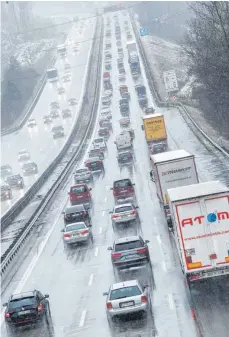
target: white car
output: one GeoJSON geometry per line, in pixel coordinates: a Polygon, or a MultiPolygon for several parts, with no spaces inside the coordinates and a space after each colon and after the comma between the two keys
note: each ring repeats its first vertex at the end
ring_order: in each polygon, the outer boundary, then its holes
{"type": "Polygon", "coordinates": [[[106,149],[106,145],[105,141],[103,137],[99,137],[99,138],[94,139],[93,144],[93,148],[96,149],[104,150],[106,149]]]}
{"type": "Polygon", "coordinates": [[[124,75],[123,73],[119,75],[119,81],[125,81],[126,80],[125,73],[124,75]]]}
{"type": "Polygon", "coordinates": [[[18,161],[20,162],[25,161],[30,159],[30,155],[28,151],[24,149],[18,152],[18,161]]]}
{"type": "Polygon", "coordinates": [[[86,167],[85,168],[77,169],[74,174],[74,180],[76,184],[80,183],[81,182],[88,181],[92,180],[92,175],[90,170],[86,167]]]}
{"type": "Polygon", "coordinates": [[[112,222],[113,226],[115,224],[125,223],[138,220],[139,217],[137,209],[138,209],[138,206],[135,206],[131,203],[127,203],[125,204],[116,205],[112,211],[108,212],[111,214],[112,222]]]}
{"type": "Polygon", "coordinates": [[[36,120],[34,119],[29,119],[27,123],[28,127],[31,127],[32,128],[36,126],[37,124],[36,125],[36,120]]]}

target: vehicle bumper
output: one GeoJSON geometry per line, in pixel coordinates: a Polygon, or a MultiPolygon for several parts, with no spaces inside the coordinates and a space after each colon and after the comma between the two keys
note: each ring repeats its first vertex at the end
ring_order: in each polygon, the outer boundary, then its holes
{"type": "Polygon", "coordinates": [[[87,242],[89,240],[90,236],[91,235],[86,235],[88,236],[80,237],[76,237],[68,239],[64,238],[64,242],[68,244],[72,244],[80,242],[87,242]]]}
{"type": "Polygon", "coordinates": [[[109,317],[119,316],[132,314],[143,311],[141,312],[147,312],[148,310],[148,303],[144,303],[130,307],[114,309],[107,311],[109,317]]]}
{"type": "Polygon", "coordinates": [[[132,267],[139,266],[144,263],[147,262],[148,257],[146,256],[145,256],[140,258],[133,260],[135,259],[131,260],[127,260],[123,262],[114,262],[113,265],[115,268],[122,270],[120,269],[128,269],[132,267]]]}
{"type": "Polygon", "coordinates": [[[115,198],[116,203],[119,204],[123,203],[124,202],[133,202],[135,198],[135,196],[133,195],[129,196],[126,196],[115,198]]]}
{"type": "Polygon", "coordinates": [[[127,216],[129,217],[125,217],[118,219],[112,219],[115,224],[124,223],[132,221],[134,221],[138,218],[135,216],[127,216]]]}
{"type": "Polygon", "coordinates": [[[91,179],[91,175],[86,175],[84,176],[75,176],[74,179],[76,181],[89,181],[91,179]]]}

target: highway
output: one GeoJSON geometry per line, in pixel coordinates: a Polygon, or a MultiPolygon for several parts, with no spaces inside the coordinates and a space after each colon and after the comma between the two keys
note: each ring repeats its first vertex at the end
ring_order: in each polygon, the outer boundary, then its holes
{"type": "MultiPolygon", "coordinates": [[[[222,296],[228,284],[224,283],[224,288],[217,283],[192,291],[193,302],[201,324],[197,325],[192,315],[192,304],[189,291],[185,283],[172,238],[168,232],[167,225],[156,195],[155,186],[149,179],[150,163],[144,133],[141,128],[142,120],[142,112],[139,107],[127,59],[126,40],[122,22],[127,19],[120,12],[119,19],[122,30],[122,43],[125,55],[126,83],[131,94],[130,107],[131,126],[135,130],[134,149],[135,158],[132,165],[118,166],[116,155],[115,137],[120,131],[118,120],[120,119],[119,104],[120,95],[118,89],[119,84],[116,60],[118,56],[116,42],[112,37],[112,81],[114,90],[112,99],[113,131],[107,143],[108,148],[104,159],[105,173],[94,177],[92,187],[93,206],[91,210],[93,237],[93,241],[88,244],[65,248],[61,236],[63,225],[63,211],[68,203],[67,193],[72,182],[68,182],[63,190],[59,192],[51,208],[39,221],[46,223],[40,230],[36,229],[31,236],[28,246],[19,260],[23,260],[18,271],[11,275],[2,292],[2,302],[6,302],[11,294],[36,288],[45,293],[49,293],[52,318],[50,326],[38,326],[34,329],[27,329],[19,332],[17,336],[30,337],[43,337],[47,336],[64,337],[110,337],[150,337],[154,336],[171,337],[228,337],[229,322],[227,318],[229,306],[228,295],[222,296]],[[153,314],[144,319],[122,321],[113,326],[109,327],[106,316],[104,293],[115,280],[110,258],[110,253],[106,248],[112,245],[114,238],[131,235],[137,232],[150,241],[149,246],[152,265],[120,274],[120,280],[137,279],[150,286],[151,292],[153,314]],[[121,227],[113,231],[109,213],[115,203],[110,188],[115,179],[130,177],[135,184],[140,217],[140,224],[121,227]]],[[[169,145],[170,149],[183,148],[196,155],[198,172],[202,181],[217,179],[227,182],[227,162],[216,156],[189,128],[176,108],[167,110],[157,107],[151,95],[147,84],[145,72],[141,63],[142,78],[147,88],[147,92],[150,103],[155,106],[157,111],[164,113],[169,137],[169,145]]],[[[4,323],[2,323],[2,337],[7,336],[4,323]]]]}
{"type": "Polygon", "coordinates": [[[74,97],[79,103],[83,92],[84,81],[86,74],[86,70],[89,57],[91,44],[94,31],[95,19],[88,19],[74,24],[68,37],[69,44],[67,50],[67,57],[63,59],[58,58],[56,62],[55,67],[59,70],[60,82],[53,84],[47,82],[40,97],[31,115],[37,122],[36,128],[28,128],[27,123],[20,131],[2,137],[1,149],[2,159],[2,165],[7,164],[11,165],[14,174],[22,174],[20,165],[18,162],[18,152],[23,149],[27,149],[29,151],[31,158],[38,166],[38,174],[27,177],[24,177],[25,187],[23,190],[13,190],[13,199],[1,203],[2,214],[4,214],[18,198],[22,197],[27,189],[32,185],[49,165],[58,153],[68,137],[73,123],[77,115],[78,109],[78,105],[71,108],[73,117],[65,119],[61,117],[53,120],[52,124],[48,126],[43,123],[43,116],[50,113],[50,103],[53,101],[59,101],[61,110],[68,107],[67,99],[74,97]],[[54,140],[51,130],[54,125],[63,125],[65,133],[65,137],[54,140]],[[64,66],[68,62],[71,66],[71,81],[61,84],[61,79],[64,74],[64,66]],[[65,89],[65,94],[59,96],[56,89],[62,85],[65,89]],[[72,44],[79,41],[79,52],[73,52],[72,44]],[[83,27],[80,33],[81,26],[83,27]]]}

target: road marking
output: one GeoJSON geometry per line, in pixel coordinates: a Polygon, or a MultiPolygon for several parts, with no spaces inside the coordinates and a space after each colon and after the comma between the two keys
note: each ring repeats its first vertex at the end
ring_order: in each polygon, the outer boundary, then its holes
{"type": "Polygon", "coordinates": [[[93,282],[94,275],[93,272],[90,276],[89,283],[88,281],[88,286],[91,286],[93,282]]]}
{"type": "Polygon", "coordinates": [[[171,310],[174,310],[174,305],[173,294],[168,294],[168,299],[169,305],[171,310]]]}
{"type": "Polygon", "coordinates": [[[103,211],[102,214],[103,217],[105,215],[105,211],[103,211]]]}
{"type": "Polygon", "coordinates": [[[109,190],[110,188],[110,186],[108,184],[106,187],[106,190],[109,190]]]}
{"type": "Polygon", "coordinates": [[[79,322],[79,327],[82,327],[84,324],[87,310],[86,309],[84,310],[83,311],[81,315],[80,324],[79,322]]]}
{"type": "Polygon", "coordinates": [[[103,228],[101,226],[99,232],[101,235],[102,233],[103,228]]]}
{"type": "Polygon", "coordinates": [[[107,197],[105,197],[104,200],[104,202],[107,202],[107,197]]]}
{"type": "Polygon", "coordinates": [[[97,257],[98,255],[99,247],[96,247],[94,255],[97,257]]]}
{"type": "Polygon", "coordinates": [[[162,263],[162,267],[165,272],[167,272],[166,264],[164,260],[162,263]]]}
{"type": "Polygon", "coordinates": [[[162,244],[161,238],[160,235],[155,236],[157,237],[157,240],[160,245],[162,244]]]}

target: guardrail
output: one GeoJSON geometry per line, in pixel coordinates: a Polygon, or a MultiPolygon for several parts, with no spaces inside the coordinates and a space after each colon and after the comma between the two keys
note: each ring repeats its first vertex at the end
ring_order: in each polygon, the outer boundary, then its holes
{"type": "Polygon", "coordinates": [[[182,103],[178,102],[165,102],[161,101],[161,100],[158,93],[155,88],[156,88],[155,81],[153,77],[151,69],[149,65],[149,62],[146,56],[146,54],[139,35],[134,18],[132,13],[130,11],[130,17],[133,28],[135,35],[136,40],[138,43],[139,48],[142,60],[143,60],[144,65],[147,70],[146,75],[148,82],[149,87],[152,94],[156,102],[159,107],[174,107],[181,108],[185,113],[196,128],[215,148],[221,152],[227,157],[229,158],[229,153],[226,151],[210,138],[200,127],[194,120],[191,116],[186,108],[182,103]]]}
{"type": "MultiPolygon", "coordinates": [[[[76,126],[78,118],[72,131],[71,134],[59,153],[53,161],[49,166],[42,174],[38,179],[26,192],[24,196],[14,203],[10,209],[2,216],[1,221],[1,232],[6,228],[21,211],[29,202],[35,195],[44,183],[48,177],[53,171],[59,162],[61,161],[70,145],[73,138],[76,126]]],[[[91,65],[93,55],[93,51],[95,44],[96,39],[93,38],[93,47],[92,45],[89,61],[89,65],[91,65]]],[[[88,71],[85,83],[85,86],[88,86],[90,81],[90,77],[89,75],[90,71],[88,71]]],[[[94,32],[94,37],[96,36],[96,29],[99,23],[97,19],[95,31],[94,32]]],[[[80,112],[78,116],[79,118],[80,112]]],[[[82,89],[85,90],[85,88],[82,89]]]]}
{"type": "MultiPolygon", "coordinates": [[[[93,102],[92,103],[92,108],[89,106],[84,107],[85,109],[82,108],[82,113],[87,109],[89,110],[89,114],[84,114],[88,116],[88,124],[83,137],[77,150],[69,161],[63,169],[59,176],[50,189],[35,212],[28,221],[23,230],[19,235],[13,242],[1,258],[1,276],[3,276],[11,262],[25,242],[30,233],[39,217],[44,211],[44,210],[67,177],[74,166],[76,161],[80,155],[83,147],[93,128],[92,127],[98,111],[99,96],[101,77],[101,66],[102,54],[100,46],[103,41],[103,24],[101,24],[100,44],[97,44],[96,39],[94,39],[93,46],[92,50],[95,51],[95,44],[97,45],[99,57],[98,60],[98,64],[96,74],[96,84],[93,102]]],[[[97,23],[96,35],[98,31],[98,20],[97,23]]],[[[74,138],[76,135],[74,132],[74,138]]],[[[88,80],[92,79],[90,77],[88,80]]]]}

